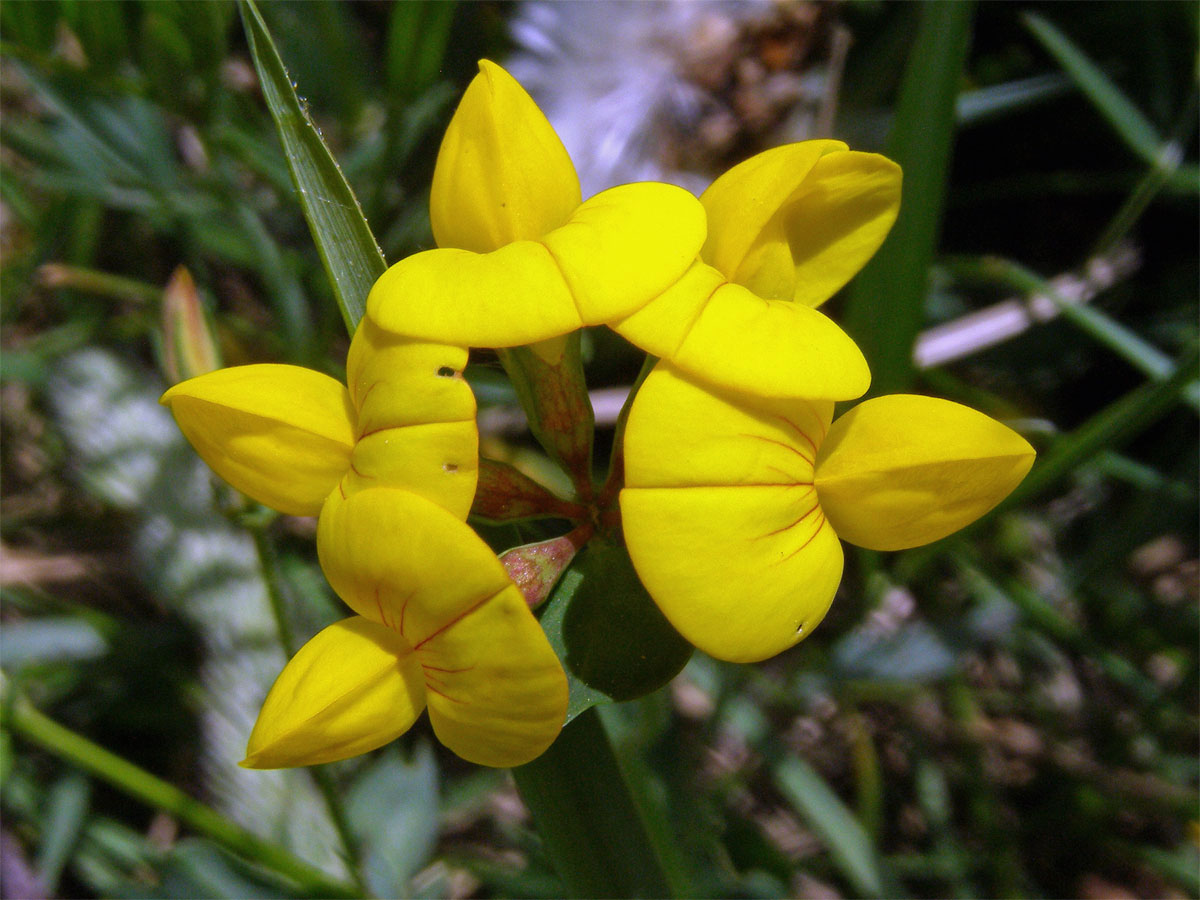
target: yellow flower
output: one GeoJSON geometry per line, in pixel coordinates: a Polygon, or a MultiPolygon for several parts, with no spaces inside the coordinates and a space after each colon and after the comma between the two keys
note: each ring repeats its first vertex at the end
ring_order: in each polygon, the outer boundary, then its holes
{"type": "Polygon", "coordinates": [[[838,400],[859,397],[869,386],[870,374],[860,350],[836,324],[815,309],[848,281],[876,251],[892,226],[899,208],[901,175],[899,167],[880,155],[850,151],[841,141],[815,140],[775,148],[752,157],[719,177],[700,197],[708,218],[708,236],[696,264],[664,294],[611,327],[642,349],[673,362],[680,369],[709,384],[767,397],[813,397],[838,400]]]}
{"type": "Polygon", "coordinates": [[[478,464],[474,395],[460,376],[468,354],[461,348],[416,341],[385,332],[368,318],[358,327],[347,360],[348,389],[328,376],[295,366],[259,365],[223,369],[179,384],[163,396],[184,433],[209,465],[237,489],[276,509],[298,515],[319,515],[317,553],[334,589],[358,615],[324,629],[298,652],[271,689],[250,739],[245,766],[260,768],[317,764],[362,753],[388,742],[407,730],[427,705],[438,737],[464,759],[495,766],[514,766],[540,755],[561,728],[566,708],[566,678],[544,635],[497,558],[465,522],[476,487],[478,464]]]}
{"type": "Polygon", "coordinates": [[[467,361],[467,350],[389,335],[365,318],[353,338],[347,361],[348,388],[327,375],[297,366],[262,364],[222,369],[181,382],[161,397],[194,448],[216,473],[244,494],[282,513],[317,516],[326,497],[337,488],[348,495],[364,486],[402,487],[428,498],[465,520],[475,493],[478,468],[474,394],[460,374],[467,361]]]}
{"type": "Polygon", "coordinates": [[[465,523],[431,502],[401,489],[365,488],[345,499],[336,491],[328,498],[319,519],[318,546],[322,567],[335,590],[357,615],[327,627],[299,650],[271,688],[249,741],[245,767],[264,768],[317,764],[360,754],[385,744],[406,731],[427,705],[435,733],[446,746],[468,761],[500,768],[522,764],[540,755],[557,736],[566,714],[567,678],[545,636],[498,559],[465,523]]]}
{"type": "Polygon", "coordinates": [[[582,203],[577,174],[557,135],[527,93],[501,67],[484,60],[452,119],[439,153],[431,192],[431,225],[440,249],[412,255],[386,270],[367,298],[369,315],[386,331],[469,346],[506,347],[535,343],[626,316],[670,287],[691,264],[705,239],[705,213],[697,200],[681,188],[659,183],[628,184],[606,190],[582,203]]]}
{"type": "Polygon", "coordinates": [[[897,550],[935,541],[969,524],[999,503],[1022,479],[1032,465],[1034,451],[1021,436],[981,413],[948,401],[913,395],[891,395],[865,401],[832,423],[833,403],[827,400],[773,399],[714,393],[664,361],[649,375],[634,401],[625,436],[627,486],[620,498],[624,533],[637,573],[668,619],[684,637],[712,656],[738,662],[757,661],[779,653],[803,639],[824,617],[842,576],[843,558],[839,537],[872,550],[897,550]]]}

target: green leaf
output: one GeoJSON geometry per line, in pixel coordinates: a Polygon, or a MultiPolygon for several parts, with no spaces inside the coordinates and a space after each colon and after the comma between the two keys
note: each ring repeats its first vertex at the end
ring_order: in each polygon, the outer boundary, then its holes
{"type": "Polygon", "coordinates": [[[353,333],[365,310],[366,298],[371,287],[386,268],[386,263],[351,188],[298,98],[260,13],[252,0],[243,0],[240,7],[249,45],[266,101],[277,126],[298,197],[349,332],[353,333]]]}
{"type": "Polygon", "coordinates": [[[1030,474],[998,509],[1007,509],[1025,502],[1052,485],[1058,480],[1101,451],[1118,447],[1131,440],[1172,409],[1200,374],[1200,353],[1195,345],[1176,365],[1173,374],[1165,381],[1144,385],[1115,401],[1069,434],[1056,441],[1049,451],[1040,454],[1030,474]]]}
{"type": "Polygon", "coordinates": [[[443,60],[456,7],[455,3],[442,0],[421,0],[417,2],[396,3],[391,8],[387,48],[387,86],[390,96],[398,100],[407,100],[415,97],[438,78],[443,60]]]}
{"type": "Polygon", "coordinates": [[[858,820],[815,770],[802,760],[794,757],[785,760],[777,766],[774,773],[777,786],[828,848],[837,866],[860,896],[895,895],[888,884],[875,848],[858,820]]]}
{"type": "Polygon", "coordinates": [[[541,757],[512,771],[523,800],[529,808],[546,849],[571,897],[666,897],[675,895],[664,873],[596,710],[591,710],[565,726],[557,740],[541,757]]]}
{"type": "Polygon", "coordinates": [[[70,773],[54,784],[47,796],[41,824],[41,844],[37,860],[37,870],[40,881],[49,892],[56,893],[61,873],[80,837],[87,817],[91,796],[90,784],[87,778],[77,773],[70,773]]]}
{"type": "Polygon", "coordinates": [[[1057,98],[1070,91],[1070,83],[1063,75],[1049,74],[1022,79],[965,91],[958,96],[955,106],[958,125],[964,128],[1030,108],[1038,104],[1057,98]]]}
{"type": "Polygon", "coordinates": [[[1155,129],[1139,110],[1093,62],[1060,30],[1037,13],[1025,13],[1022,18],[1028,28],[1132,150],[1149,163],[1154,164],[1159,152],[1161,140],[1155,129]]]}
{"type": "Polygon", "coordinates": [[[410,762],[404,761],[395,746],[391,747],[358,776],[346,796],[346,811],[351,827],[361,846],[363,874],[369,888],[378,897],[410,896],[409,879],[427,863],[436,845],[439,827],[438,768],[432,749],[427,742],[420,742],[410,762]]]}
{"type": "Polygon", "coordinates": [[[914,377],[912,348],[923,320],[931,264],[938,239],[955,125],[955,103],[970,36],[971,2],[927,2],[921,5],[917,36],[910,54],[892,127],[885,153],[902,167],[904,179],[903,198],[899,217],[888,239],[856,280],[845,312],[846,329],[860,345],[873,371],[872,395],[909,389],[914,377]]]}
{"type": "MultiPolygon", "coordinates": [[[[989,281],[1005,285],[1024,293],[1027,297],[1042,296],[1051,302],[1065,319],[1085,334],[1123,358],[1128,363],[1156,381],[1164,381],[1173,375],[1175,365],[1171,357],[1130,330],[1095,306],[1070,301],[1061,295],[1052,283],[1019,263],[999,257],[988,256],[977,259],[970,258],[946,261],[946,268],[960,279],[989,281]]],[[[1192,384],[1184,390],[1185,401],[1194,409],[1200,412],[1200,385],[1192,384]]]]}
{"type": "Polygon", "coordinates": [[[694,650],[664,618],[637,578],[625,549],[595,538],[580,551],[541,611],[541,623],[567,674],[570,691],[567,722],[593,705],[643,696],[669,682],[684,666],[694,650]]]}

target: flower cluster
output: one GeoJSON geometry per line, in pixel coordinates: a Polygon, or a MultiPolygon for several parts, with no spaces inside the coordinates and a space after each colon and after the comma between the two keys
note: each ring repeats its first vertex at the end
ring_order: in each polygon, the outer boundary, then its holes
{"type": "Polygon", "coordinates": [[[436,248],[390,267],[373,288],[348,356],[347,384],[292,366],[249,366],[219,371],[182,383],[163,396],[190,441],[216,472],[248,495],[282,512],[319,516],[318,553],[329,582],[356,615],[318,633],[289,663],[270,692],[250,739],[247,766],[314,764],[365,752],[403,733],[426,706],[438,738],[468,760],[505,767],[527,761],[545,749],[561,727],[568,698],[564,672],[525,601],[497,558],[465,522],[476,494],[479,465],[474,396],[461,375],[469,347],[529,348],[545,381],[564,377],[566,336],[582,327],[604,324],[660,360],[636,393],[624,435],[624,460],[601,491],[593,491],[590,471],[574,471],[580,527],[626,543],[635,571],[667,619],[690,643],[719,658],[748,662],[774,655],[809,634],[831,603],[842,573],[840,538],[883,551],[913,546],[949,535],[996,505],[1028,472],[1034,452],[1021,437],[988,417],[948,401],[905,395],[875,398],[833,421],[833,404],[865,393],[871,376],[857,345],[817,307],[851,278],[885,239],[899,209],[900,171],[887,159],[825,140],[789,145],[757,155],[721,176],[698,200],[677,187],[654,183],[623,184],[583,201],[574,167],[550,125],[524,90],[502,68],[483,60],[448,129],[437,160],[429,207],[436,248]]]}
{"type": "Polygon", "coordinates": [[[253,365],[219,370],[176,385],[163,396],[192,445],[216,472],[248,496],[287,514],[319,515],[317,546],[321,564],[332,586],[356,615],[325,628],[297,653],[270,690],[250,739],[245,766],[263,768],[316,764],[360,754],[389,742],[407,730],[426,707],[436,735],[467,760],[494,766],[514,766],[540,755],[561,729],[567,698],[565,676],[541,629],[497,558],[465,522],[476,488],[478,458],[475,397],[461,375],[468,351],[386,333],[367,318],[359,325],[347,359],[347,387],[323,374],[295,366],[253,365]]]}

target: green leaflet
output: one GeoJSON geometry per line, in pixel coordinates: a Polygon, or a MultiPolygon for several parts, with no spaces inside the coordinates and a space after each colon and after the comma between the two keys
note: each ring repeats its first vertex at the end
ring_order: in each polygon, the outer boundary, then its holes
{"type": "Polygon", "coordinates": [[[641,697],[664,685],[679,672],[694,650],[670,625],[637,579],[625,549],[595,538],[581,550],[552,593],[539,619],[567,674],[570,691],[566,722],[593,705],[641,697]]]}

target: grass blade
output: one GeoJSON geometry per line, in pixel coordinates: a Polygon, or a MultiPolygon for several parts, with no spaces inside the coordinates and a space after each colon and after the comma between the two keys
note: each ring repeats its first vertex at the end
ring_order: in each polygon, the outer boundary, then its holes
{"type": "Polygon", "coordinates": [[[815,770],[802,760],[793,757],[782,762],[775,771],[775,779],[779,788],[826,845],[838,867],[849,881],[857,895],[878,897],[891,892],[886,890],[885,877],[873,844],[861,824],[815,770]]]}
{"type": "Polygon", "coordinates": [[[1131,439],[1172,409],[1200,373],[1200,353],[1194,345],[1183,359],[1176,364],[1173,374],[1165,381],[1145,385],[1117,400],[1053,445],[1049,451],[1040,455],[1032,471],[1000,508],[1011,508],[1032,498],[1100,451],[1114,449],[1131,439]]]}
{"type": "Polygon", "coordinates": [[[298,196],[348,330],[353,333],[365,310],[366,298],[370,288],[386,268],[386,263],[352,190],[297,96],[261,15],[252,0],[243,0],[240,6],[248,42],[266,101],[277,126],[298,196]]]}
{"type": "Polygon", "coordinates": [[[1024,24],[1076,84],[1129,147],[1147,162],[1154,164],[1159,152],[1161,140],[1156,130],[1140,111],[1094,63],[1060,30],[1040,15],[1030,12],[1023,16],[1024,24]]]}
{"type": "Polygon", "coordinates": [[[922,323],[930,267],[938,237],[955,124],[955,107],[959,81],[969,42],[972,4],[928,2],[921,6],[917,37],[910,54],[886,152],[904,171],[904,196],[898,220],[879,252],[856,279],[846,312],[846,328],[862,348],[873,371],[872,395],[906,389],[914,378],[912,347],[922,323]]]}
{"type": "MultiPolygon", "coordinates": [[[[1021,292],[1028,298],[1044,297],[1052,303],[1064,318],[1086,335],[1112,351],[1142,373],[1159,382],[1167,380],[1175,372],[1175,364],[1171,357],[1096,307],[1071,301],[1058,292],[1051,282],[1019,263],[999,257],[989,256],[976,259],[969,258],[947,261],[947,269],[957,277],[966,280],[981,280],[1004,285],[1021,292]]],[[[1184,400],[1195,410],[1200,412],[1200,384],[1191,384],[1184,390],[1184,400]]]]}

